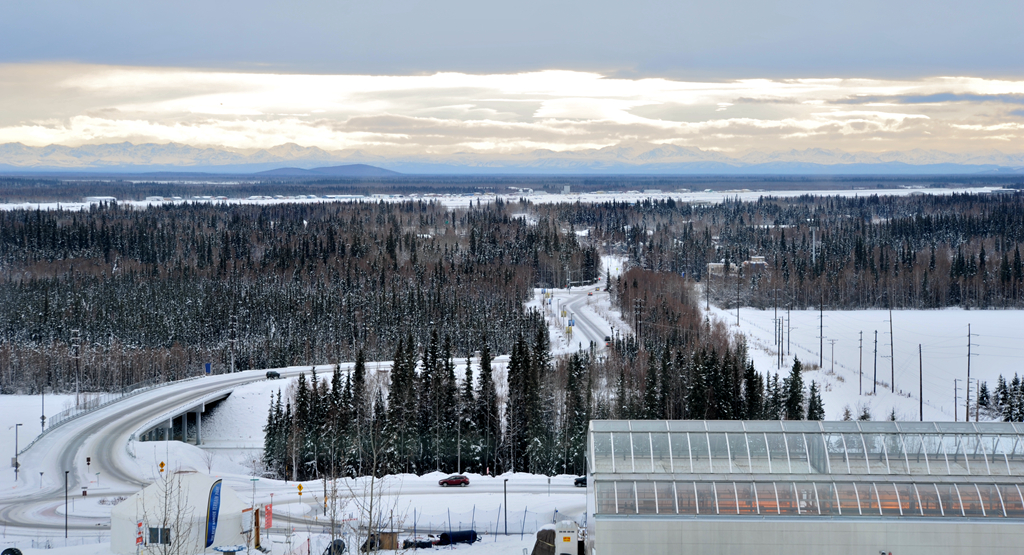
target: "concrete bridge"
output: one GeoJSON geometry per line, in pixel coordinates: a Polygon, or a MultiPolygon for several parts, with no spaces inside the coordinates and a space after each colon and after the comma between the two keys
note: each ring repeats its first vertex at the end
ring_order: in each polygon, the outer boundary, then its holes
{"type": "Polygon", "coordinates": [[[136,435],[138,441],[179,441],[196,445],[202,445],[202,416],[207,408],[227,398],[231,394],[231,390],[225,390],[204,397],[195,403],[181,407],[161,417],[146,424],[136,435]]]}

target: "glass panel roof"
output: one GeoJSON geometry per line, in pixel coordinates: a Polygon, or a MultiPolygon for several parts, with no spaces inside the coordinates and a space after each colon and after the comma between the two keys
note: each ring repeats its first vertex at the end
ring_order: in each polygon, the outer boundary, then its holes
{"type": "Polygon", "coordinates": [[[970,477],[988,477],[1020,481],[1024,475],[1024,432],[1010,423],[749,421],[595,421],[590,424],[588,453],[591,472],[595,474],[671,474],[675,476],[714,473],[734,476],[802,475],[811,479],[818,474],[845,476],[851,481],[876,480],[880,476],[913,478],[970,477]]]}
{"type": "Polygon", "coordinates": [[[731,480],[605,480],[598,477],[593,483],[597,515],[684,515],[715,518],[719,516],[740,517],[787,516],[793,518],[822,516],[851,518],[887,516],[988,519],[1024,518],[1024,510],[1019,489],[1013,485],[996,486],[989,484],[921,482],[899,483],[876,480],[871,481],[731,480]]]}
{"type": "Polygon", "coordinates": [[[773,421],[748,421],[744,422],[745,427],[748,432],[779,432],[783,430],[782,426],[783,422],[781,421],[771,420],[773,421]]]}
{"type": "Polygon", "coordinates": [[[678,421],[668,421],[669,429],[672,431],[707,431],[706,422],[708,421],[680,420],[678,421]]]}
{"type": "Polygon", "coordinates": [[[821,432],[821,423],[814,421],[782,421],[781,424],[786,431],[799,432],[821,432]]]}
{"type": "Polygon", "coordinates": [[[667,430],[666,421],[659,421],[655,420],[651,421],[629,421],[630,426],[633,431],[658,431],[663,432],[667,430]]]}
{"type": "Polygon", "coordinates": [[[719,420],[715,421],[706,421],[708,431],[715,432],[740,432],[744,431],[743,421],[734,420],[719,420]]]}

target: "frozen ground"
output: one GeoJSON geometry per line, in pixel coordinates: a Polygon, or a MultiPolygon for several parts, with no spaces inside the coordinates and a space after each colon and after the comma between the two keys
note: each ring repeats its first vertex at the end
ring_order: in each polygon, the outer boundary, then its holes
{"type": "MultiPolygon", "coordinates": [[[[727,311],[712,307],[712,315],[729,324],[731,330],[747,335],[750,353],[759,372],[787,374],[795,355],[806,365],[818,365],[823,357],[823,368],[805,373],[805,386],[813,379],[821,385],[827,420],[841,419],[844,407],[849,406],[856,417],[861,406],[867,406],[874,420],[886,419],[894,408],[899,420],[917,420],[919,416],[919,344],[922,355],[924,398],[924,420],[954,420],[954,387],[957,392],[957,419],[964,420],[968,351],[968,323],[971,327],[971,384],[972,408],[978,380],[986,381],[991,392],[1000,373],[1009,380],[1015,373],[1024,375],[1024,310],[894,310],[891,315],[894,342],[890,340],[889,312],[885,310],[824,311],[824,353],[822,358],[818,312],[812,310],[792,311],[785,326],[792,330],[786,341],[790,349],[781,370],[777,368],[773,310],[740,309],[740,325],[736,327],[736,310],[727,311]],[[874,341],[876,329],[878,333],[877,393],[872,395],[875,364],[874,341]],[[889,359],[891,343],[896,358],[889,359]],[[863,335],[863,355],[860,349],[861,331],[863,335]],[[893,373],[895,378],[895,393],[891,388],[893,373]],[[861,367],[863,371],[863,395],[861,391],[861,367]],[[833,360],[831,340],[835,340],[833,360]]],[[[779,318],[787,318],[787,313],[780,309],[779,318]]]]}
{"type": "MultiPolygon", "coordinates": [[[[147,207],[199,202],[233,204],[279,204],[365,201],[370,202],[398,202],[412,200],[437,201],[450,208],[466,208],[472,203],[491,203],[498,197],[509,203],[517,203],[521,198],[537,204],[565,202],[595,203],[612,201],[625,202],[635,202],[649,199],[660,200],[672,198],[678,201],[697,203],[717,203],[729,200],[755,201],[765,195],[784,198],[803,195],[818,195],[852,197],[876,195],[901,196],[916,194],[949,195],[956,193],[984,193],[1001,187],[977,187],[971,188],[930,189],[923,188],[905,189],[835,190],[801,191],[754,191],[749,189],[716,191],[644,193],[639,191],[591,193],[549,194],[542,193],[498,195],[398,195],[383,197],[344,198],[340,199],[283,197],[279,198],[251,198],[118,201],[123,206],[147,207]]],[[[82,210],[89,207],[91,203],[79,202],[47,202],[43,203],[0,203],[0,210],[26,209],[31,210],[82,210]]]]}
{"type": "Polygon", "coordinates": [[[5,449],[1,453],[6,453],[7,435],[10,435],[10,452],[13,453],[14,445],[14,435],[13,426],[17,423],[21,423],[18,434],[21,449],[26,446],[41,433],[40,416],[45,413],[47,419],[54,415],[74,405],[75,395],[56,395],[46,394],[45,398],[38,395],[0,395],[0,430],[5,431],[0,448],[5,449]],[[10,427],[10,433],[5,433],[10,427]]]}

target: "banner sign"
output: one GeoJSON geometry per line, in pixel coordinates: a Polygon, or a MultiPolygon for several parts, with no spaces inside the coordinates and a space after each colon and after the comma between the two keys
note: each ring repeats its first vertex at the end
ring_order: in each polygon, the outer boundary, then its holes
{"type": "Polygon", "coordinates": [[[272,527],[272,506],[273,505],[269,504],[265,506],[265,528],[268,529],[272,527]]]}
{"type": "Polygon", "coordinates": [[[209,548],[214,542],[217,527],[221,498],[221,480],[217,480],[211,488],[208,505],[206,538],[205,547],[209,548]]]}

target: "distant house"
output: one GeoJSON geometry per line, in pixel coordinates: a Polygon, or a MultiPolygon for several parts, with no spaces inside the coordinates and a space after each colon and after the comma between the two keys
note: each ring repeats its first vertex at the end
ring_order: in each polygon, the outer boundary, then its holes
{"type": "Polygon", "coordinates": [[[742,262],[745,271],[756,272],[761,272],[767,269],[767,264],[764,256],[751,256],[749,260],[742,262]]]}
{"type": "Polygon", "coordinates": [[[88,203],[107,203],[116,204],[117,202],[116,197],[108,196],[88,196],[83,198],[83,202],[88,203]]]}

